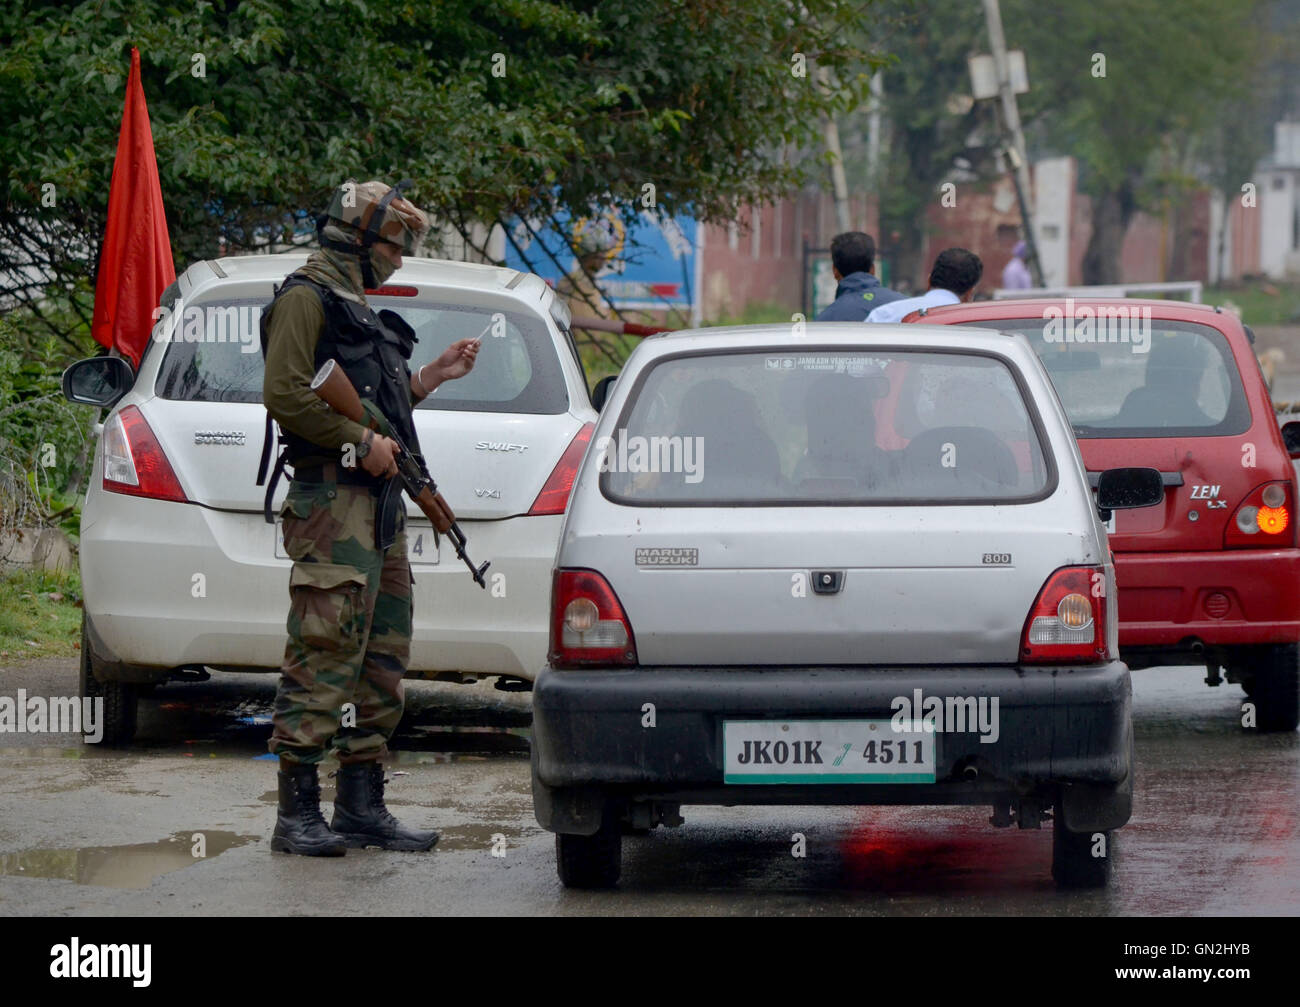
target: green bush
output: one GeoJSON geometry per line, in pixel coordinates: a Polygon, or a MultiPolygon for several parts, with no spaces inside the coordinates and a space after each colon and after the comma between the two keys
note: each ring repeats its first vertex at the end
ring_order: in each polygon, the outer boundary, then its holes
{"type": "Polygon", "coordinates": [[[0,528],[56,524],[76,539],[79,521],[78,494],[94,448],[90,427],[96,417],[93,409],[71,405],[62,396],[60,388],[62,370],[80,355],[91,355],[93,345],[85,328],[79,333],[82,353],[50,336],[35,336],[24,311],[19,310],[0,315],[0,528]]]}

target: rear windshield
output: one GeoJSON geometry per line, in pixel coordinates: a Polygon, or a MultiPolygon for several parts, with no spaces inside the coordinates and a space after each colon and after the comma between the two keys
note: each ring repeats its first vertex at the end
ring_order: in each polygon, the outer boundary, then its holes
{"type": "Polygon", "coordinates": [[[1046,458],[1035,416],[1006,362],[996,357],[964,353],[875,350],[869,353],[831,350],[777,355],[765,352],[694,354],[662,359],[641,375],[614,433],[593,445],[605,496],[632,505],[729,505],[1013,502],[1042,498],[1055,486],[1055,470],[1046,458]]]}
{"type": "MultiPolygon", "coordinates": [[[[414,328],[417,341],[410,363],[412,370],[430,362],[457,339],[483,337],[474,370],[467,376],[445,384],[418,406],[422,409],[557,414],[568,410],[568,398],[554,340],[542,319],[526,312],[508,312],[407,297],[370,297],[373,309],[392,308],[414,328]]],[[[211,301],[185,308],[174,327],[154,390],[161,398],[192,401],[262,402],[263,365],[259,339],[260,317],[266,298],[211,301]]]]}
{"type": "MultiPolygon", "coordinates": [[[[1103,308],[1104,318],[1073,319],[1056,317],[973,322],[977,326],[1021,333],[1029,339],[1048,370],[1078,438],[1144,438],[1233,435],[1245,432],[1250,427],[1250,414],[1240,377],[1226,338],[1212,326],[1149,319],[1149,311],[1135,318],[1117,315],[1116,309],[1103,308]]],[[[1123,308],[1136,316],[1140,308],[1123,308]]]]}

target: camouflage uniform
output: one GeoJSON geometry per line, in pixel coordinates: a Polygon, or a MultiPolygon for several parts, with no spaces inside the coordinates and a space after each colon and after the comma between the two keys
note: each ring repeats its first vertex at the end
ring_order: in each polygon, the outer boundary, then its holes
{"type": "Polygon", "coordinates": [[[366,487],[328,481],[314,484],[294,482],[281,511],[286,552],[295,563],[290,578],[291,607],[287,623],[288,639],[275,706],[271,752],[297,762],[320,762],[331,742],[341,764],[379,759],[387,755],[386,742],[398,725],[403,711],[403,677],[408,660],[412,625],[412,578],[407,556],[403,515],[398,535],[387,552],[380,553],[373,544],[376,498],[366,487]],[[355,717],[342,727],[345,705],[353,703],[355,717]]]}

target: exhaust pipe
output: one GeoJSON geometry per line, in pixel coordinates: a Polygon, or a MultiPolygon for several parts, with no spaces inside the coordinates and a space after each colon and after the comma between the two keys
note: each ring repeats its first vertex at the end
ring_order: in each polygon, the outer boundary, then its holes
{"type": "Polygon", "coordinates": [[[979,772],[975,765],[968,765],[963,768],[962,774],[964,781],[973,782],[979,778],[979,772]]]}

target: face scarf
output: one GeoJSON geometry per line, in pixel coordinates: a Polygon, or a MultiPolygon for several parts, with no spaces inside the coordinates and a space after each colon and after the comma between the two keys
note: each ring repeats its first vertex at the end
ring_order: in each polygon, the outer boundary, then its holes
{"type": "MultiPolygon", "coordinates": [[[[358,257],[330,249],[319,249],[310,255],[307,261],[297,272],[334,290],[340,297],[365,305],[364,286],[358,257]]],[[[371,264],[377,282],[380,286],[396,269],[392,264],[379,258],[372,248],[369,252],[371,264]]],[[[324,230],[324,236],[332,240],[350,242],[358,236],[355,230],[331,223],[324,230]]]]}
{"type": "Polygon", "coordinates": [[[373,245],[369,252],[371,267],[377,286],[383,286],[397,269],[396,265],[390,260],[379,254],[373,245]]]}

